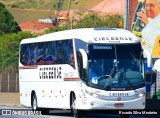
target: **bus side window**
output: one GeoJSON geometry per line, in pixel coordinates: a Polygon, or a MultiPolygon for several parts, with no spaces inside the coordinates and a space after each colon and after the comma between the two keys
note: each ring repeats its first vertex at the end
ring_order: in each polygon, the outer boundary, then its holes
{"type": "Polygon", "coordinates": [[[64,45],[65,41],[56,41],[56,49],[57,63],[60,64],[66,64],[65,50],[66,47],[65,46],[64,48],[65,44],[64,45]]]}
{"type": "Polygon", "coordinates": [[[34,44],[30,44],[30,65],[36,65],[36,55],[37,51],[36,53],[37,49],[37,44],[35,43],[36,44],[32,43],[34,44]]]}
{"type": "Polygon", "coordinates": [[[46,55],[45,62],[47,65],[51,64],[55,64],[55,62],[54,58],[55,54],[53,53],[55,53],[54,49],[54,45],[52,44],[55,42],[47,42],[46,45],[46,50],[45,48],[46,53],[45,51],[46,55]]]}
{"type": "Polygon", "coordinates": [[[45,65],[45,43],[38,43],[37,56],[37,65],[45,65]]]}
{"type": "Polygon", "coordinates": [[[30,61],[30,52],[29,45],[26,45],[25,54],[25,58],[24,56],[25,60],[25,65],[29,65],[30,61]]]}
{"type": "Polygon", "coordinates": [[[86,75],[86,71],[87,73],[86,69],[83,68],[83,65],[82,56],[80,52],[75,53],[77,54],[77,62],[79,73],[80,79],[83,79],[81,80],[86,81],[87,80],[86,75]]]}
{"type": "Polygon", "coordinates": [[[22,44],[20,50],[20,62],[24,65],[26,65],[25,61],[26,63],[25,59],[25,55],[26,45],[24,44],[22,44]]]}

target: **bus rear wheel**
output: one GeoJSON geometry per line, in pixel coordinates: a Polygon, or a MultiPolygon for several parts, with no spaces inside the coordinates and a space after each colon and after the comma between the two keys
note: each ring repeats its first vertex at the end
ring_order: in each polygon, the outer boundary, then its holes
{"type": "Polygon", "coordinates": [[[72,94],[71,101],[71,111],[74,117],[77,118],[83,118],[83,117],[85,114],[85,112],[81,110],[78,110],[76,107],[76,103],[75,105],[76,99],[75,94],[72,94]]]}
{"type": "Polygon", "coordinates": [[[38,107],[37,106],[37,98],[35,93],[32,97],[32,104],[31,102],[32,106],[32,111],[37,111],[38,107]]]}

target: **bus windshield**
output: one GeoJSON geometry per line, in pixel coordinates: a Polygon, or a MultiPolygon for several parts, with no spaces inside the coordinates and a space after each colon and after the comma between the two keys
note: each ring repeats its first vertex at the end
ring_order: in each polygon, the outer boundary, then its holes
{"type": "Polygon", "coordinates": [[[131,90],[143,87],[145,86],[144,77],[144,67],[142,49],[140,43],[137,43],[133,44],[105,44],[90,44],[88,47],[89,52],[88,53],[88,59],[89,57],[88,66],[88,85],[94,88],[102,89],[107,90],[131,90]]]}

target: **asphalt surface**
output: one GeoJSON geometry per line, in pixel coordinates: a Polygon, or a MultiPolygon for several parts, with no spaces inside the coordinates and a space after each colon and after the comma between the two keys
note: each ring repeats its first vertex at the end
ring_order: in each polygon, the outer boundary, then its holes
{"type": "MultiPolygon", "coordinates": [[[[47,115],[42,115],[40,114],[42,113],[38,112],[34,114],[31,110],[32,109],[30,109],[23,107],[12,107],[0,106],[0,118],[2,117],[5,118],[22,118],[20,117],[29,118],[75,118],[72,115],[70,110],[50,110],[49,114],[47,115]]],[[[119,115],[107,114],[98,113],[94,113],[90,112],[91,113],[87,113],[84,117],[83,115],[83,118],[107,118],[105,117],[110,118],[115,118],[119,117],[119,115]]]]}
{"type": "MultiPolygon", "coordinates": [[[[42,114],[38,112],[34,114],[33,113],[30,109],[24,107],[18,106],[14,107],[4,106],[0,106],[0,118],[32,118],[74,118],[71,113],[70,110],[50,110],[50,113],[47,115],[40,115],[42,114]]],[[[119,112],[112,111],[98,112],[100,111],[94,112],[90,112],[86,113],[86,115],[82,117],[84,118],[124,118],[129,116],[129,118],[160,118],[160,114],[155,110],[149,111],[142,110],[144,111],[140,111],[134,110],[136,111],[117,111],[119,112]],[[125,114],[129,114],[130,115],[125,115],[125,114]],[[123,114],[122,116],[119,114],[123,114]]]]}

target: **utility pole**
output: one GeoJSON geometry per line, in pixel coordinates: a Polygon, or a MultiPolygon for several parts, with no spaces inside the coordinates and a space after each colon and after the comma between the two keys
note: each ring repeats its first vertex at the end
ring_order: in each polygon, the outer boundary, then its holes
{"type": "Polygon", "coordinates": [[[124,29],[128,30],[128,17],[129,5],[129,0],[125,0],[125,8],[124,13],[125,11],[124,16],[124,29]]]}

